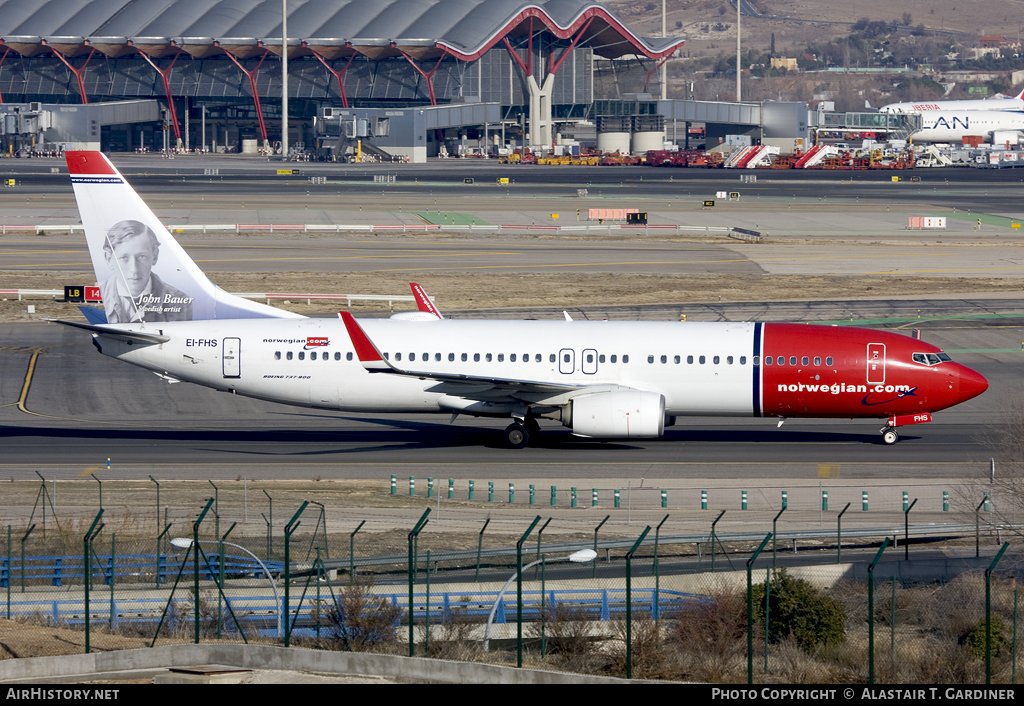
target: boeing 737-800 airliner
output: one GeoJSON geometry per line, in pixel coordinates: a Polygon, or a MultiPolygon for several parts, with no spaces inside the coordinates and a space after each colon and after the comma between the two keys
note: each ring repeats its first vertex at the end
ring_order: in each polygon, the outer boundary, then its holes
{"type": "Polygon", "coordinates": [[[897,426],[931,421],[931,414],[979,395],[987,389],[987,380],[933,346],[900,334],[858,328],[750,322],[739,323],[463,320],[445,320],[417,285],[413,285],[421,310],[382,319],[357,320],[345,312],[336,319],[307,318],[230,295],[211,283],[103,154],[77,151],[66,156],[105,308],[82,308],[89,322],[58,321],[93,333],[94,346],[103,354],[148,369],[167,382],[189,382],[236,394],[293,405],[351,412],[432,413],[511,418],[504,437],[511,448],[525,447],[543,419],[557,420],[579,436],[600,439],[656,438],[680,416],[883,418],[882,441],[888,445],[898,441],[897,426]]]}

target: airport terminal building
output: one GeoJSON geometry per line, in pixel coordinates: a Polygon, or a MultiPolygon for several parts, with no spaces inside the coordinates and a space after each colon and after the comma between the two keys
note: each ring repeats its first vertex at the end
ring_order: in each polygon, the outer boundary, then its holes
{"type": "Polygon", "coordinates": [[[352,114],[352,128],[341,127],[343,135],[387,144],[399,138],[372,132],[382,122],[392,131],[413,135],[404,153],[418,161],[465,137],[519,139],[518,144],[551,145],[561,122],[593,118],[594,100],[658,89],[658,66],[684,44],[681,38],[641,38],[602,5],[581,0],[289,0],[286,29],[279,0],[52,0],[38,4],[15,0],[0,0],[0,107],[5,153],[29,137],[116,151],[178,147],[240,151],[281,142],[283,86],[287,84],[289,145],[310,148],[317,140],[316,121],[352,114]],[[595,80],[612,75],[608,90],[595,96],[595,80]],[[443,113],[439,110],[457,106],[477,109],[443,113]],[[420,114],[418,126],[403,118],[420,114]],[[117,103],[100,111],[95,104],[117,103]]]}

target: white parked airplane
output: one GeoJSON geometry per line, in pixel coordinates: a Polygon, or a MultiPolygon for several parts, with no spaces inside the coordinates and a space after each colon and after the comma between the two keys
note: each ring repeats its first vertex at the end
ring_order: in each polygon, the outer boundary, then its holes
{"type": "Polygon", "coordinates": [[[931,414],[983,393],[988,381],[931,345],[899,334],[856,328],[786,324],[574,321],[445,320],[415,284],[420,311],[358,321],[345,312],[336,319],[307,318],[234,297],[211,283],[101,152],[67,152],[67,160],[97,278],[103,291],[104,309],[82,308],[89,322],[57,321],[93,333],[93,345],[103,354],[148,369],[167,382],[191,382],[227,392],[287,404],[353,412],[440,413],[512,418],[504,437],[511,448],[526,446],[542,418],[558,420],[576,435],[598,439],[659,437],[677,416],[796,417],[861,417],[885,419],[883,442],[896,443],[898,426],[931,421],[931,414]]]}
{"type": "Polygon", "coordinates": [[[1017,96],[1010,98],[1001,98],[966,100],[928,101],[894,103],[879,108],[879,112],[906,113],[925,113],[935,111],[1024,111],[1024,89],[1017,96]]]}
{"type": "Polygon", "coordinates": [[[1024,112],[978,111],[941,111],[922,112],[922,128],[911,135],[915,143],[961,143],[965,136],[979,136],[992,143],[998,132],[1008,136],[1012,135],[1011,144],[1017,144],[1019,132],[1024,131],[1024,112]]]}

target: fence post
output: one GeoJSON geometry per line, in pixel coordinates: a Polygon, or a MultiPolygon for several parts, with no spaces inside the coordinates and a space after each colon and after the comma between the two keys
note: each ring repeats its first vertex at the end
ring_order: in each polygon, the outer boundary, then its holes
{"type": "Polygon", "coordinates": [[[522,612],[523,606],[522,583],[522,546],[528,537],[541,519],[540,515],[537,515],[531,524],[520,538],[516,544],[517,562],[517,667],[522,668],[522,612]]]}
{"type": "Polygon", "coordinates": [[[21,554],[20,563],[21,585],[21,592],[25,594],[25,554],[24,547],[26,541],[36,526],[36,524],[32,524],[29,528],[21,540],[21,554]]]}
{"type": "MultiPolygon", "coordinates": [[[[193,562],[194,575],[193,579],[194,633],[194,640],[195,644],[199,644],[200,640],[200,607],[199,578],[199,528],[205,516],[214,503],[214,498],[209,498],[205,507],[193,524],[193,536],[192,540],[193,562]]],[[[287,572],[286,574],[286,591],[287,589],[287,572]]]]}
{"type": "Polygon", "coordinates": [[[906,493],[904,493],[905,535],[905,560],[909,560],[909,513],[917,501],[917,497],[908,506],[906,503],[906,493]]]}
{"type": "Polygon", "coordinates": [[[776,569],[776,538],[777,540],[776,524],[780,516],[785,512],[787,508],[783,507],[778,514],[774,517],[773,521],[772,542],[773,546],[772,553],[772,568],[776,569]]]}
{"type": "Polygon", "coordinates": [[[653,616],[656,621],[660,619],[660,561],[658,553],[659,548],[660,530],[669,517],[667,513],[660,523],[655,528],[656,534],[654,552],[653,566],[655,577],[654,605],[653,616]]]}
{"type": "Polygon", "coordinates": [[[474,582],[478,581],[481,560],[482,544],[482,538],[487,527],[490,521],[490,517],[487,517],[478,535],[478,548],[476,560],[476,567],[474,577],[474,582]]]}
{"type": "Polygon", "coordinates": [[[986,614],[985,621],[985,661],[986,685],[991,684],[991,602],[990,587],[991,575],[1010,543],[1005,542],[985,572],[985,588],[986,592],[985,601],[985,610],[986,614]]]}
{"type": "Polygon", "coordinates": [[[837,518],[837,563],[841,563],[841,521],[843,514],[847,511],[851,504],[848,502],[844,508],[839,514],[837,518]]]}
{"type": "MultiPolygon", "coordinates": [[[[607,515],[597,526],[594,531],[594,545],[593,549],[596,556],[597,553],[598,545],[598,533],[601,527],[610,519],[610,515],[607,515]]],[[[592,578],[596,580],[596,567],[598,562],[596,558],[594,559],[592,570],[592,578]]]]}
{"type": "Polygon", "coordinates": [[[364,519],[351,534],[350,532],[350,577],[349,582],[351,585],[354,581],[355,574],[354,563],[354,537],[366,522],[364,519]]]}
{"type": "Polygon", "coordinates": [[[626,679],[632,679],[632,598],[631,564],[633,555],[652,528],[648,525],[639,537],[626,555],[626,625],[627,629],[626,640],[627,655],[626,656],[626,679]]]}
{"type": "Polygon", "coordinates": [[[290,538],[292,533],[296,531],[301,522],[299,518],[308,505],[309,501],[304,501],[292,518],[285,526],[283,531],[284,537],[284,589],[285,593],[284,600],[284,646],[289,648],[292,622],[290,618],[290,538]]]}
{"type": "Polygon", "coordinates": [[[11,620],[11,588],[12,550],[12,527],[8,524],[7,531],[7,557],[4,574],[6,591],[6,619],[11,620]]]}
{"type": "Polygon", "coordinates": [[[716,524],[726,512],[724,509],[713,522],[711,528],[711,571],[714,572],[715,554],[716,532],[716,524]]]}
{"type": "MultiPolygon", "coordinates": [[[[99,522],[103,514],[103,510],[100,509],[89,528],[83,537],[84,594],[85,638],[85,653],[90,654],[90,621],[91,613],[90,598],[91,568],[91,541],[94,534],[94,530],[99,522]]],[[[100,530],[96,530],[97,535],[100,530]]]]}
{"type": "Polygon", "coordinates": [[[414,656],[414,569],[413,543],[422,529],[426,522],[431,509],[427,508],[416,524],[408,534],[408,586],[409,634],[409,657],[414,656]]]}
{"type": "Polygon", "coordinates": [[[873,572],[884,551],[890,542],[890,540],[887,536],[883,541],[879,549],[874,558],[868,567],[868,595],[869,601],[868,610],[869,614],[868,618],[869,638],[869,668],[868,683],[874,685],[874,585],[873,572]]]}
{"type": "Polygon", "coordinates": [[[754,563],[772,535],[765,536],[761,543],[747,562],[747,684],[753,684],[753,625],[754,621],[752,591],[752,567],[754,563]]]}

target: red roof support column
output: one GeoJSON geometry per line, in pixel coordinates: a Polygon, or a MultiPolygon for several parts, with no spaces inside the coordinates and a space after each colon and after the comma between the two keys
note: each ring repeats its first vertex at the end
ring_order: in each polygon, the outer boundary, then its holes
{"type": "Polygon", "coordinates": [[[224,52],[249,79],[262,138],[265,144],[267,141],[267,134],[262,112],[259,96],[256,84],[256,76],[264,61],[270,52],[266,50],[255,69],[251,72],[246,70],[236,58],[225,49],[224,52]]]}
{"type": "Polygon", "coordinates": [[[404,51],[400,48],[396,47],[418,73],[426,79],[427,83],[429,96],[431,105],[437,105],[437,103],[432,81],[434,75],[448,52],[445,47],[441,47],[442,51],[442,55],[438,60],[433,69],[428,73],[419,68],[411,57],[404,51]]]}
{"type": "Polygon", "coordinates": [[[645,93],[649,86],[650,80],[654,73],[658,71],[671,57],[670,55],[661,61],[656,63],[655,67],[650,71],[646,72],[645,81],[645,93]]]}
{"type": "MultiPolygon", "coordinates": [[[[10,49],[10,46],[5,46],[3,55],[0,59],[0,67],[1,67],[10,49]]],[[[2,92],[0,92],[0,104],[4,103],[3,102],[2,92]]]]}
{"type": "Polygon", "coordinates": [[[180,50],[174,57],[169,67],[162,71],[142,49],[135,47],[139,53],[160,75],[163,81],[177,144],[181,142],[181,135],[169,81],[169,76],[177,59],[181,54],[180,50]]]}
{"type": "Polygon", "coordinates": [[[86,60],[80,69],[75,69],[66,58],[57,51],[53,51],[53,54],[72,71],[77,80],[83,104],[88,104],[88,97],[85,88],[83,78],[83,74],[92,56],[96,50],[92,48],[86,60]]]}
{"type": "Polygon", "coordinates": [[[322,56],[311,48],[310,50],[327,69],[336,78],[341,98],[343,108],[349,108],[347,94],[343,82],[345,74],[356,55],[355,52],[351,55],[345,66],[340,72],[332,68],[322,56]]]}

